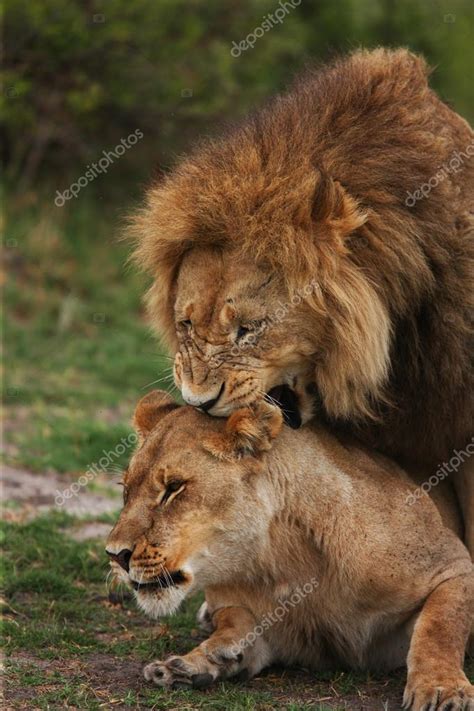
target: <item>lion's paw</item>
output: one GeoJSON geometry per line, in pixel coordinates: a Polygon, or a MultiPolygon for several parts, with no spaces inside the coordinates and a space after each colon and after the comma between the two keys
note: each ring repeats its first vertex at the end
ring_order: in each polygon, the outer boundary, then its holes
{"type": "Polygon", "coordinates": [[[157,660],[146,665],[143,671],[146,680],[164,688],[173,689],[179,689],[204,688],[212,684],[217,677],[217,670],[212,670],[204,671],[191,661],[179,656],[173,656],[164,661],[157,660]]]}
{"type": "Polygon", "coordinates": [[[466,677],[463,675],[457,678],[439,679],[427,682],[426,678],[418,680],[414,678],[407,683],[403,700],[403,708],[412,711],[444,711],[474,711],[474,686],[471,685],[466,677]]]}

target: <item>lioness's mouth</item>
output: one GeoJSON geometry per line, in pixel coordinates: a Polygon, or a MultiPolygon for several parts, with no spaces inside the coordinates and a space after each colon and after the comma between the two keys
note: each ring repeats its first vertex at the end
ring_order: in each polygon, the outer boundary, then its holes
{"type": "Polygon", "coordinates": [[[134,589],[140,592],[150,592],[162,590],[169,587],[173,587],[187,581],[186,575],[181,571],[179,570],[175,572],[162,573],[151,581],[139,582],[132,580],[131,584],[134,589]]]}
{"type": "Polygon", "coordinates": [[[268,394],[268,398],[279,406],[283,413],[285,422],[293,429],[297,429],[302,425],[302,420],[299,408],[299,403],[297,394],[287,385],[280,385],[271,389],[268,394]]]}

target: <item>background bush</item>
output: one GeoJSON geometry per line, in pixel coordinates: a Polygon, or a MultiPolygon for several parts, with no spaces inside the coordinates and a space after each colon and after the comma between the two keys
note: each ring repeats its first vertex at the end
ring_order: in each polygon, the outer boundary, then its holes
{"type": "Polygon", "coordinates": [[[324,60],[334,54],[360,46],[405,45],[424,54],[436,68],[432,84],[464,117],[474,118],[472,72],[474,3],[470,0],[303,0],[281,23],[258,40],[255,46],[234,59],[230,52],[233,41],[238,43],[263,22],[263,17],[279,7],[277,0],[64,0],[8,0],[4,25],[6,41],[3,105],[4,156],[8,179],[23,190],[51,177],[58,189],[83,173],[87,165],[139,127],[145,137],[114,166],[94,191],[99,198],[115,198],[116,192],[135,193],[137,182],[148,179],[154,169],[166,170],[176,155],[186,149],[196,136],[207,133],[224,120],[235,119],[271,93],[283,87],[306,62],[324,60]]]}
{"type": "Polygon", "coordinates": [[[302,0],[283,20],[237,58],[230,51],[262,23],[265,16],[280,7],[278,0],[6,0],[4,21],[5,59],[3,68],[2,131],[7,190],[4,259],[10,277],[3,291],[6,314],[4,336],[9,365],[3,385],[6,408],[6,457],[11,463],[39,471],[82,472],[128,430],[135,401],[151,387],[171,387],[170,361],[148,329],[140,301],[148,283],[127,266],[128,246],[117,241],[122,219],[155,171],[166,171],[180,153],[185,152],[198,136],[215,132],[224,121],[233,121],[286,84],[309,62],[318,62],[360,46],[405,45],[424,54],[435,67],[433,86],[467,118],[474,118],[472,72],[473,0],[302,0]],[[144,137],[60,208],[54,198],[82,176],[90,165],[138,129],[144,137]]]}

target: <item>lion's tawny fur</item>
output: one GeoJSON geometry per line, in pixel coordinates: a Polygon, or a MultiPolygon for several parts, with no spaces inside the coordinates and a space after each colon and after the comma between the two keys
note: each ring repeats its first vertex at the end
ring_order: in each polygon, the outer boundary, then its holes
{"type": "Polygon", "coordinates": [[[467,123],[443,103],[428,86],[425,61],[405,50],[360,51],[303,76],[289,93],[279,96],[221,139],[204,141],[191,156],[182,161],[171,174],[148,191],[146,206],[133,220],[132,232],[137,240],[136,260],[155,277],[148,302],[153,322],[172,350],[177,348],[174,317],[176,279],[184,253],[200,245],[243,254],[278,273],[289,294],[316,278],[319,288],[307,300],[314,315],[313,339],[316,353],[324,340],[325,359],[314,363],[313,377],[320,394],[323,411],[332,422],[345,425],[371,444],[403,461],[438,462],[471,439],[474,419],[472,336],[474,293],[473,134],[467,123]],[[406,204],[408,196],[435,177],[457,155],[457,170],[449,170],[427,197],[406,204]],[[323,333],[319,330],[322,317],[326,325],[323,333]]]}

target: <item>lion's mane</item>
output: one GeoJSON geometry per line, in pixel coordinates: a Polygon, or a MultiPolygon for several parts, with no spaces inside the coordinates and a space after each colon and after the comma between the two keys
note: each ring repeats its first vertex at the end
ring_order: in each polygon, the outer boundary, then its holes
{"type": "Polygon", "coordinates": [[[311,295],[313,309],[328,316],[331,331],[327,335],[329,367],[316,378],[329,419],[351,424],[366,440],[398,458],[428,457],[438,460],[470,437],[474,418],[472,351],[472,321],[474,305],[474,263],[473,216],[474,136],[467,123],[444,104],[428,86],[426,62],[407,50],[360,51],[302,76],[289,93],[276,97],[246,121],[216,140],[206,140],[168,176],[149,188],[145,207],[132,218],[132,232],[137,241],[135,259],[155,277],[149,296],[150,313],[158,329],[171,348],[175,345],[173,311],[175,279],[183,254],[197,244],[239,250],[271,265],[292,292],[316,277],[321,288],[311,295]]]}

